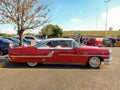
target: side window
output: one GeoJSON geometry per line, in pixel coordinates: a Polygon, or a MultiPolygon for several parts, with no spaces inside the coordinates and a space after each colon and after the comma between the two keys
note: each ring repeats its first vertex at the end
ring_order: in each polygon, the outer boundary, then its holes
{"type": "Polygon", "coordinates": [[[55,47],[59,45],[59,42],[57,41],[51,41],[46,44],[46,45],[50,47],[55,47]]]}
{"type": "Polygon", "coordinates": [[[29,37],[29,39],[35,39],[33,37],[29,37]]]}
{"type": "Polygon", "coordinates": [[[29,37],[24,37],[27,39],[29,39],[29,37]]]}
{"type": "Polygon", "coordinates": [[[72,47],[72,41],[61,41],[61,45],[59,46],[64,47],[72,47]]]}

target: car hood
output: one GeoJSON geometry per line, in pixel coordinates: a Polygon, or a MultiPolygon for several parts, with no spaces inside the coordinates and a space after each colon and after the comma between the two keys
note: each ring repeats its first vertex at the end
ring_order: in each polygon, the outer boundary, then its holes
{"type": "Polygon", "coordinates": [[[105,48],[94,46],[81,46],[78,48],[89,50],[107,50],[109,49],[105,48]]]}

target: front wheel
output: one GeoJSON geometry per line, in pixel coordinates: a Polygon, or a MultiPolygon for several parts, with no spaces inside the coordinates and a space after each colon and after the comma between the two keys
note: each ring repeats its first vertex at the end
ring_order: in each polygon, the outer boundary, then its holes
{"type": "Polygon", "coordinates": [[[28,66],[33,67],[34,67],[39,63],[35,62],[27,62],[28,66]]]}
{"type": "Polygon", "coordinates": [[[92,57],[90,58],[88,63],[91,68],[99,68],[101,64],[101,61],[99,57],[92,57]]]}

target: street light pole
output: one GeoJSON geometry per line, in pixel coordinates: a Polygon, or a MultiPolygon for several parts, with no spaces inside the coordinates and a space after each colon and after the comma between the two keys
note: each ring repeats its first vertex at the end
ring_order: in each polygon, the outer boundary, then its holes
{"type": "Polygon", "coordinates": [[[98,28],[98,9],[97,7],[96,19],[96,31],[98,28]]]}
{"type": "MultiPolygon", "coordinates": [[[[110,0],[105,0],[106,6],[106,19],[105,28],[105,32],[107,30],[108,20],[108,2],[110,2],[110,0]]],[[[106,37],[106,32],[105,35],[106,37]]]]}

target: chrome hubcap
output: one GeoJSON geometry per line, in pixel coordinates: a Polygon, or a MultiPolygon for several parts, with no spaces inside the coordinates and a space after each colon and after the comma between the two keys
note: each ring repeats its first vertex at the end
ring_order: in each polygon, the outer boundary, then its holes
{"type": "Polygon", "coordinates": [[[101,60],[97,57],[92,57],[91,59],[90,57],[89,64],[90,66],[94,68],[98,68],[100,66],[101,62],[101,60]]]}

